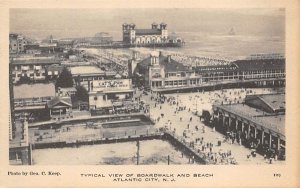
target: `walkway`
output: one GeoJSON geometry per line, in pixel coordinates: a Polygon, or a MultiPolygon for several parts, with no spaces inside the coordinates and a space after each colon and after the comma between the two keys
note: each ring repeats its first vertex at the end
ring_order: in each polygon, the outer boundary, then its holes
{"type": "MultiPolygon", "coordinates": [[[[157,120],[159,116],[160,117],[158,122],[156,123],[155,127],[158,128],[167,126],[168,129],[173,131],[175,128],[175,135],[182,136],[184,131],[186,131],[187,137],[186,141],[195,141],[196,138],[203,138],[205,143],[213,143],[213,148],[212,152],[226,151],[230,151],[236,160],[238,164],[268,164],[261,155],[254,157],[246,158],[252,152],[247,148],[236,143],[232,144],[224,142],[225,138],[221,133],[215,132],[210,128],[206,126],[201,122],[199,117],[193,114],[192,111],[195,112],[196,108],[195,104],[197,103],[197,109],[199,113],[202,113],[202,109],[206,109],[216,100],[220,100],[220,91],[215,91],[213,92],[195,93],[177,94],[164,95],[167,97],[174,97],[176,102],[178,97],[178,105],[170,105],[167,101],[163,104],[157,104],[156,108],[153,99],[151,102],[151,111],[150,113],[152,118],[157,120]],[[178,110],[178,107],[186,107],[186,110],[178,111],[175,115],[176,107],[178,110]],[[217,146],[218,141],[222,142],[221,146],[217,146]],[[196,130],[195,126],[198,126],[198,131],[196,130]],[[161,114],[165,114],[162,119],[161,114]],[[205,129],[205,133],[203,133],[203,128],[205,129]],[[192,121],[189,120],[192,116],[192,121]]],[[[232,90],[227,90],[226,95],[228,101],[235,98],[239,98],[234,95],[234,93],[241,92],[243,91],[241,89],[230,89],[232,90]]],[[[272,92],[271,90],[257,89],[251,89],[251,93],[267,93],[272,92]]],[[[150,101],[150,95],[143,95],[143,100],[150,101]]],[[[284,164],[284,161],[275,161],[276,164],[284,164]]],[[[245,97],[246,91],[244,90],[245,94],[239,96],[245,97]]]]}

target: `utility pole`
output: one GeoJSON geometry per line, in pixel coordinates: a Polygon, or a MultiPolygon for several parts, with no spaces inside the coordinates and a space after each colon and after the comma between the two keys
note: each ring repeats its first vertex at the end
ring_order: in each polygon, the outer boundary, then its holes
{"type": "Polygon", "coordinates": [[[137,165],[139,165],[139,161],[140,155],[139,157],[140,144],[138,139],[137,141],[137,145],[136,143],[137,149],[137,154],[136,152],[137,158],[137,165]]]}

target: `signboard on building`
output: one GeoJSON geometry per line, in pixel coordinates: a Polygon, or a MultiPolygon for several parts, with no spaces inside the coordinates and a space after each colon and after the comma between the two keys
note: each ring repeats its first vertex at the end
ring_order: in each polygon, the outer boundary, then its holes
{"type": "Polygon", "coordinates": [[[131,84],[131,79],[118,79],[116,80],[96,80],[92,81],[90,87],[91,87],[91,91],[112,91],[116,90],[117,91],[122,90],[126,90],[131,89],[132,85],[131,84]]]}

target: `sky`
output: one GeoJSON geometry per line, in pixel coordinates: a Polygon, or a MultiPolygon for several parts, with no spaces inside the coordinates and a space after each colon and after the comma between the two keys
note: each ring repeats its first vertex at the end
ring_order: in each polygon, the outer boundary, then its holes
{"type": "Polygon", "coordinates": [[[52,35],[56,38],[77,37],[89,37],[93,36],[98,32],[108,32],[117,40],[121,40],[121,25],[124,23],[135,23],[137,28],[150,28],[152,22],[160,23],[163,22],[167,23],[168,32],[192,32],[202,34],[227,34],[233,26],[238,35],[257,36],[272,36],[284,38],[285,32],[285,9],[186,9],[182,8],[178,9],[174,8],[171,9],[10,9],[10,32],[21,33],[29,37],[40,40],[52,35]]]}

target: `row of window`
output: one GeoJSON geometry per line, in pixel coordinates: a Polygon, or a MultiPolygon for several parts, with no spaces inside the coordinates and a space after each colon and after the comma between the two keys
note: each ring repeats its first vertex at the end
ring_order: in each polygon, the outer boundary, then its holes
{"type": "Polygon", "coordinates": [[[14,66],[14,70],[25,70],[32,69],[30,70],[37,69],[44,69],[45,67],[41,65],[31,65],[23,66],[25,65],[21,66],[16,66],[18,65],[14,66]]]}
{"type": "Polygon", "coordinates": [[[28,74],[29,73],[25,74],[22,74],[18,73],[20,74],[12,74],[12,77],[26,77],[27,76],[28,77],[39,76],[37,77],[42,76],[46,76],[46,74],[44,73],[35,73],[37,74],[32,73],[28,74]]]}
{"type": "Polygon", "coordinates": [[[188,82],[190,86],[191,85],[198,85],[202,83],[200,79],[197,79],[193,80],[187,80],[171,81],[165,81],[165,87],[170,87],[183,86],[187,86],[188,82]]]}

